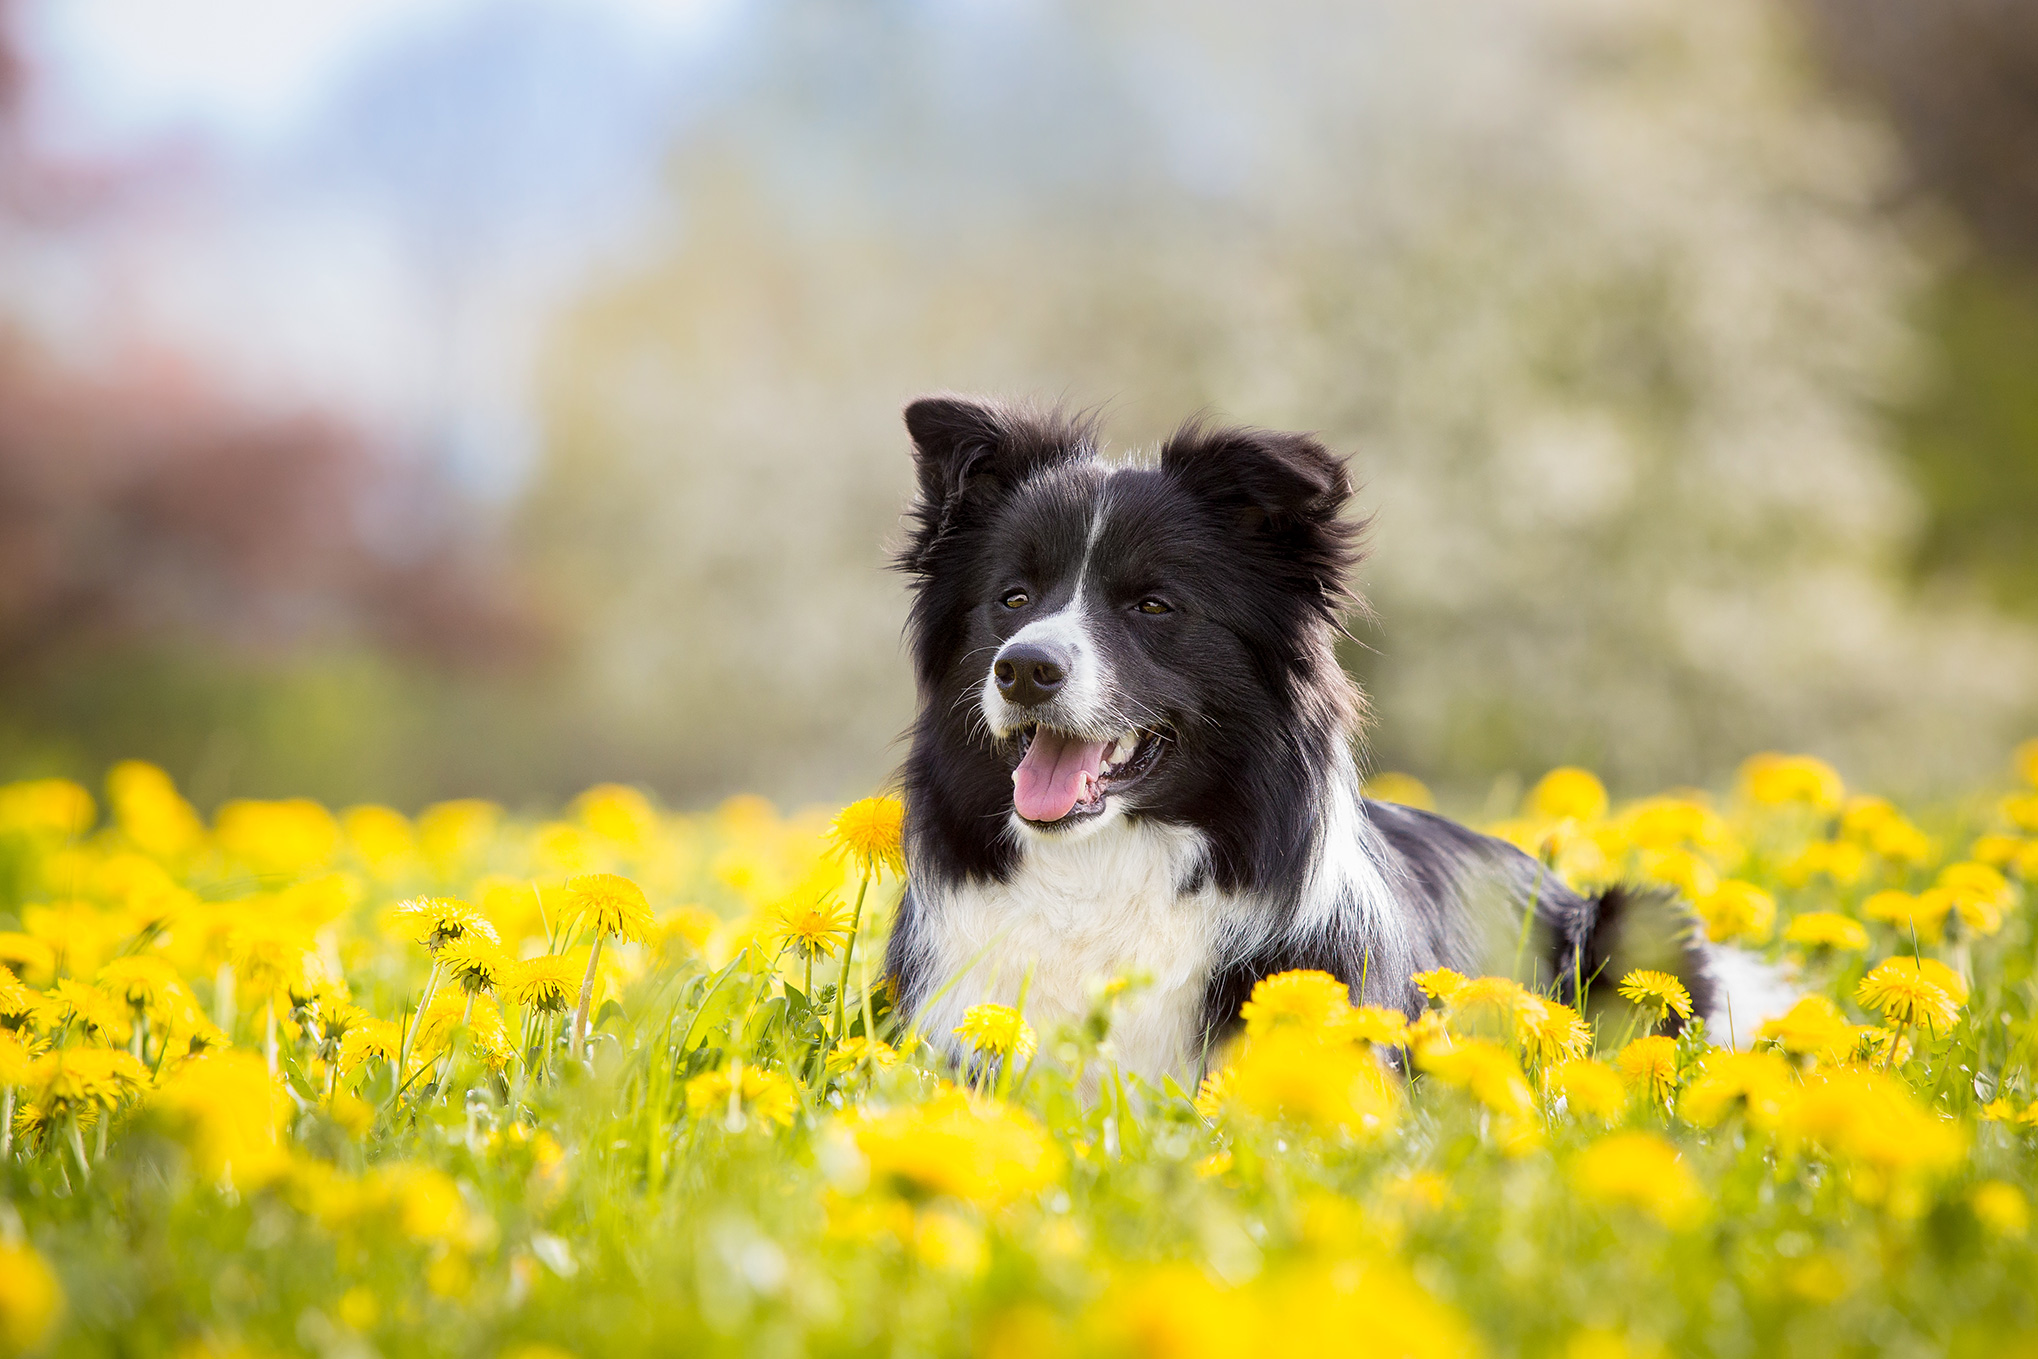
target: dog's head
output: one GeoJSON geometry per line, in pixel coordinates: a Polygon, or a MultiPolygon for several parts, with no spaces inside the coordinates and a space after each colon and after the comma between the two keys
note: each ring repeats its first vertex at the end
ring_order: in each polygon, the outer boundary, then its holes
{"type": "Polygon", "coordinates": [[[1347,731],[1356,699],[1332,652],[1360,530],[1341,515],[1352,491],[1342,463],[1308,435],[1188,425],[1167,442],[1154,465],[1110,467],[1098,458],[1093,429],[1084,421],[947,396],[916,400],[904,413],[917,460],[918,493],[900,563],[916,580],[911,639],[923,704],[917,741],[939,742],[950,758],[977,763],[979,791],[1001,786],[1011,825],[1026,835],[1085,835],[1134,813],[1201,825],[1229,816],[1240,801],[1270,793],[1266,780],[1294,776],[1299,747],[1324,730],[1347,731]]]}

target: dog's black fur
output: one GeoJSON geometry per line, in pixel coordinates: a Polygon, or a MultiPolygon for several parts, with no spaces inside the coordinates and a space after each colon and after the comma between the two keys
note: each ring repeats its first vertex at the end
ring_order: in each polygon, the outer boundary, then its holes
{"type": "Polygon", "coordinates": [[[914,583],[909,633],[920,706],[903,775],[911,875],[886,964],[908,1010],[948,981],[926,939],[950,889],[1015,883],[1025,860],[1106,807],[1118,815],[1095,834],[1132,834],[1141,825],[1193,830],[1178,886],[1183,901],[1222,901],[1229,912],[1213,947],[1199,1020],[1204,1045],[1228,1029],[1255,980],[1282,970],[1316,967],[1345,981],[1356,998],[1415,1013],[1423,1002],[1408,978],[1426,968],[1513,972],[1567,1000],[1638,965],[1682,975],[1703,1014],[1714,1007],[1706,959],[1681,907],[1664,895],[1619,890],[1583,897],[1511,846],[1424,811],[1356,798],[1353,753],[1364,703],[1335,656],[1364,527],[1347,514],[1353,490],[1343,462],[1310,435],[1189,424],[1166,442],[1152,466],[1106,466],[1089,420],[938,396],[906,408],[919,482],[898,564],[914,583]],[[988,719],[987,671],[1028,624],[1065,615],[1079,588],[1080,659],[1106,676],[1100,701],[1064,720],[1053,703],[1018,715],[1054,729],[1145,732],[1126,783],[1052,823],[1028,823],[1014,811],[1014,775],[1028,727],[1001,734],[988,719]],[[1392,906],[1366,905],[1363,863],[1386,885],[1392,906]],[[1352,825],[1333,824],[1338,804],[1357,809],[1352,825]]]}

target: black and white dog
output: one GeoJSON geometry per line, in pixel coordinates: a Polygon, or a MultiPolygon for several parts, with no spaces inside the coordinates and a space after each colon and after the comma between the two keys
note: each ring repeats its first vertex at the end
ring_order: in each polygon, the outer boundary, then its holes
{"type": "Polygon", "coordinates": [[[920,704],[904,775],[909,882],[886,958],[900,1008],[943,1039],[973,1002],[1025,998],[1029,1016],[1050,1025],[1088,1012],[1098,980],[1130,974],[1147,978],[1111,1032],[1118,1060],[1147,1077],[1192,1077],[1260,977],[1294,968],[1324,969],[1348,984],[1354,999],[1417,1013],[1422,1002],[1410,974],[1433,967],[1511,976],[1570,999],[1645,965],[1681,975],[1712,1032],[1725,1036],[1728,1005],[1744,1036],[1777,999],[1772,976],[1695,938],[1686,911],[1667,895],[1619,890],[1584,898],[1513,847],[1434,815],[1363,798],[1354,747],[1364,701],[1334,656],[1361,530],[1344,515],[1352,490],[1343,463],[1309,435],[1187,425],[1145,463],[1106,464],[1088,422],[955,397],[929,397],[906,408],[919,485],[899,563],[915,584],[909,631],[920,704]]]}

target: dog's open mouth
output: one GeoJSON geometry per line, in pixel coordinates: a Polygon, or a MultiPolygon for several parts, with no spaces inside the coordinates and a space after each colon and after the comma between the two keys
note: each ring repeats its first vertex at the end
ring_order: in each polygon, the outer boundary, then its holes
{"type": "Polygon", "coordinates": [[[1026,729],[1021,736],[1021,758],[1014,772],[1014,808],[1023,819],[1042,829],[1056,828],[1103,812],[1109,795],[1124,790],[1145,776],[1158,760],[1164,739],[1154,731],[1129,731],[1111,741],[1092,740],[1038,725],[1026,729]]]}

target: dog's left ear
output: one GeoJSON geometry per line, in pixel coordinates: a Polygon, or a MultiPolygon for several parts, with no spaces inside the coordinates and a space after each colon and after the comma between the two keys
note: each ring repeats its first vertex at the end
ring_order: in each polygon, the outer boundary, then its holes
{"type": "Polygon", "coordinates": [[[1305,570],[1329,600],[1343,599],[1347,592],[1346,576],[1358,563],[1364,525],[1344,518],[1354,490],[1344,462],[1311,435],[1232,427],[1208,428],[1191,423],[1176,433],[1162,448],[1160,468],[1180,485],[1212,506],[1243,535],[1268,545],[1282,563],[1305,570]]]}

